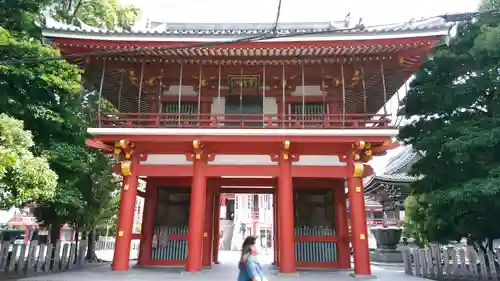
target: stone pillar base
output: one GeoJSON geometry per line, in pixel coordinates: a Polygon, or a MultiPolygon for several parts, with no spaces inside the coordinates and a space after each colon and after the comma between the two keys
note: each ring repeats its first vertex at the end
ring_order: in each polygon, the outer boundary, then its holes
{"type": "Polygon", "coordinates": [[[403,263],[403,258],[402,251],[397,249],[376,249],[375,252],[371,253],[370,256],[372,262],[387,263],[403,263]]]}

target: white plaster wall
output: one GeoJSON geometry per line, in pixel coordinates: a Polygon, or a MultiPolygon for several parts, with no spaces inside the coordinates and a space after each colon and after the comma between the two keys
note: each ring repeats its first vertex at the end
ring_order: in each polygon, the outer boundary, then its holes
{"type": "MultiPolygon", "coordinates": [[[[271,161],[271,157],[268,155],[249,155],[227,154],[220,154],[215,156],[215,160],[209,163],[211,165],[270,165],[277,165],[277,162],[271,161]]],[[[297,166],[345,166],[347,163],[340,162],[338,156],[332,155],[301,155],[298,162],[293,162],[292,165],[297,166]]],[[[186,160],[186,156],[183,154],[150,154],[146,160],[141,162],[141,164],[154,165],[191,165],[192,163],[186,160]]]]}
{"type": "Polygon", "coordinates": [[[192,165],[192,162],[186,160],[186,156],[183,154],[149,154],[146,160],[141,162],[140,164],[155,165],[192,165]]]}
{"type": "Polygon", "coordinates": [[[292,165],[297,166],[346,166],[346,163],[340,162],[340,160],[338,156],[334,155],[301,155],[298,162],[293,162],[292,165]]]}
{"type": "Polygon", "coordinates": [[[221,155],[216,155],[214,161],[209,163],[211,165],[277,165],[277,162],[272,162],[270,155],[227,155],[219,154],[221,155]]]}
{"type": "MultiPolygon", "coordinates": [[[[211,106],[211,113],[212,115],[223,114],[225,113],[225,97],[214,97],[211,106]]],[[[223,117],[220,118],[223,119],[223,117]]]]}
{"type": "Polygon", "coordinates": [[[292,96],[303,96],[301,95],[308,96],[322,96],[323,94],[319,85],[315,86],[307,86],[301,87],[303,86],[297,86],[294,92],[291,93],[292,96]]]}
{"type": "Polygon", "coordinates": [[[181,90],[181,96],[198,96],[198,92],[193,90],[193,86],[185,86],[173,85],[171,86],[170,86],[168,91],[164,91],[163,94],[163,95],[170,96],[178,96],[179,94],[179,87],[181,90]]]}
{"type": "Polygon", "coordinates": [[[263,110],[264,114],[272,114],[276,115],[278,113],[278,109],[277,102],[275,97],[267,97],[264,99],[263,106],[263,110]]]}

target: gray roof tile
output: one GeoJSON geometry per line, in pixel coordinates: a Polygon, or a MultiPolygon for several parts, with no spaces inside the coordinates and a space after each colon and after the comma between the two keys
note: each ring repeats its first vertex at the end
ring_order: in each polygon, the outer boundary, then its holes
{"type": "MultiPolygon", "coordinates": [[[[61,23],[49,18],[44,28],[45,30],[80,33],[92,33],[116,35],[151,35],[174,36],[222,36],[235,37],[245,35],[256,35],[270,30],[273,25],[272,23],[185,23],[151,22],[148,27],[142,28],[136,28],[131,31],[111,30],[87,26],[82,23],[80,27],[61,23]]],[[[358,29],[353,26],[345,26],[344,21],[324,22],[308,22],[286,23],[280,23],[277,30],[278,34],[283,35],[299,32],[325,32],[338,30],[338,32],[347,33],[357,32],[362,33],[416,32],[436,30],[446,28],[450,25],[445,23],[440,19],[431,19],[433,20],[420,21],[391,25],[369,26],[363,29],[358,29]],[[347,28],[353,28],[347,30],[341,31],[347,28]]]]}

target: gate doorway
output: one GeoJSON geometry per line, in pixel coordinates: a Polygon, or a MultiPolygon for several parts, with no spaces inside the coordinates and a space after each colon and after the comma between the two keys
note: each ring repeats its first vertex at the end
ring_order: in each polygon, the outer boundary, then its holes
{"type": "Polygon", "coordinates": [[[241,250],[241,246],[245,238],[251,235],[257,237],[258,248],[260,248],[260,256],[259,258],[262,263],[269,264],[274,262],[274,247],[276,238],[274,233],[276,233],[274,221],[275,217],[274,210],[274,197],[272,193],[237,193],[221,193],[220,197],[221,207],[221,211],[226,210],[225,215],[222,211],[219,226],[219,260],[223,263],[233,263],[239,260],[239,254],[241,250]]]}

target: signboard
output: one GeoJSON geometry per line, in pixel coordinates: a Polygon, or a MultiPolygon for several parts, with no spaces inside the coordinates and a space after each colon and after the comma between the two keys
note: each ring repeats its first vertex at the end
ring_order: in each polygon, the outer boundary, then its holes
{"type": "Polygon", "coordinates": [[[256,75],[229,75],[228,78],[228,86],[230,91],[241,90],[239,89],[246,90],[258,90],[260,85],[260,76],[256,75]]]}

